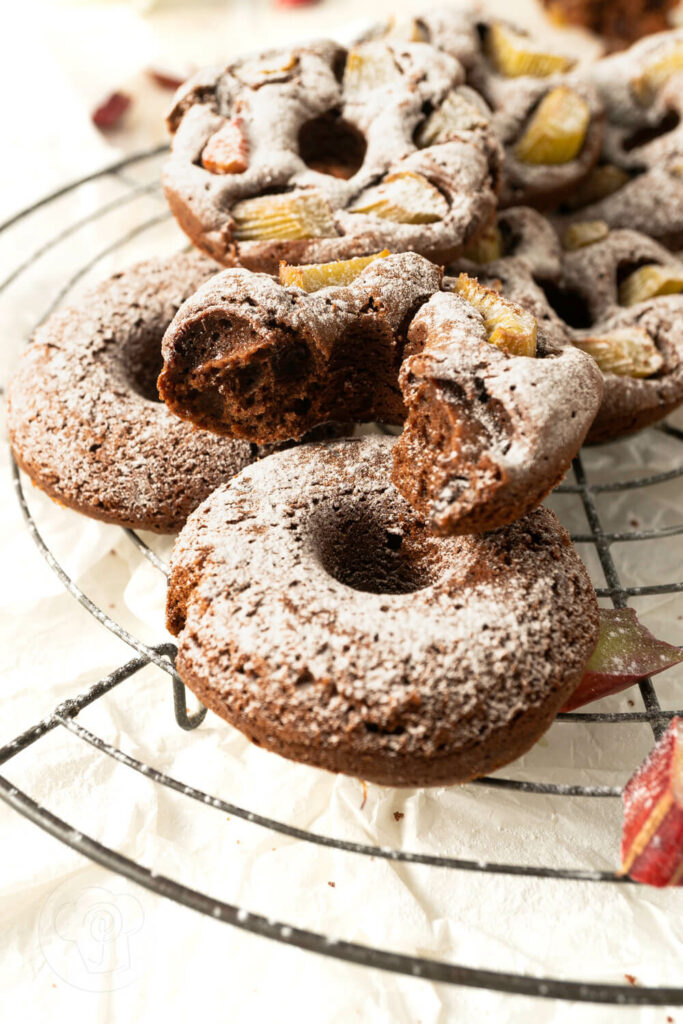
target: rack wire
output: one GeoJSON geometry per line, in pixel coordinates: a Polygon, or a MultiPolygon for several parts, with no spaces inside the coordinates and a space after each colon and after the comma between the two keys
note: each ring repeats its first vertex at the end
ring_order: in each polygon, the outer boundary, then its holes
{"type": "MultiPolygon", "coordinates": [[[[480,874],[536,877],[552,881],[571,880],[610,885],[635,885],[628,879],[608,871],[569,869],[448,857],[338,839],[276,820],[186,784],[135,758],[80,725],[78,713],[118,687],[127,685],[145,665],[154,664],[171,678],[176,724],[188,732],[200,726],[207,712],[204,707],[191,714],[186,707],[186,690],[174,667],[176,648],[171,643],[146,644],[127,630],[87,596],[59,563],[33,517],[16,464],[12,461],[14,486],[25,524],[40,553],[70,595],[103,626],[128,645],[137,655],[85,690],[59,704],[52,713],[0,748],[0,764],[6,764],[55,729],[64,729],[88,746],[184,797],[292,839],[356,856],[480,874]]],[[[464,966],[344,941],[256,914],[163,876],[72,827],[1,775],[0,796],[16,810],[62,842],[101,865],[157,893],[211,917],[269,939],[356,964],[440,982],[545,998],[628,1005],[683,1005],[683,987],[638,987],[533,976],[464,966]]],[[[81,229],[96,225],[105,217],[123,211],[140,196],[162,199],[158,184],[158,162],[165,146],[130,156],[59,189],[0,225],[0,236],[6,236],[42,211],[51,211],[97,181],[116,182],[118,195],[76,218],[69,213],[63,227],[33,248],[0,282],[0,297],[24,277],[36,261],[55,252],[81,229]]],[[[556,491],[579,496],[590,530],[573,536],[576,543],[594,545],[607,584],[596,592],[619,608],[626,607],[632,597],[683,592],[683,580],[647,586],[623,586],[610,548],[615,543],[660,540],[683,534],[683,524],[655,529],[611,532],[603,528],[596,498],[597,494],[647,488],[683,477],[683,446],[680,465],[675,470],[624,481],[589,484],[580,454],[574,462],[574,483],[564,483],[556,491]]],[[[634,722],[646,725],[657,740],[673,717],[683,712],[662,709],[649,679],[639,684],[643,709],[630,712],[574,712],[557,716],[567,726],[589,723],[611,728],[634,722]]],[[[60,280],[40,312],[34,327],[66,300],[80,280],[107,257],[117,254],[126,244],[171,217],[161,202],[158,214],[145,217],[117,235],[114,241],[89,254],[65,282],[60,280]]],[[[620,786],[585,786],[494,777],[477,780],[473,785],[562,798],[620,798],[620,786]]],[[[159,573],[167,574],[167,566],[136,532],[126,529],[128,539],[159,573]]],[[[666,423],[657,429],[678,443],[683,442],[683,431],[666,423]]]]}

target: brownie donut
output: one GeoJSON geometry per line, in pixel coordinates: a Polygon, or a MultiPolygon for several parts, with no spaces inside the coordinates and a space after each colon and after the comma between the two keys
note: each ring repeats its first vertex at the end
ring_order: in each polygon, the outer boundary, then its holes
{"type": "Polygon", "coordinates": [[[164,365],[158,384],[161,396],[175,413],[206,429],[260,443],[300,436],[324,420],[378,421],[406,425],[396,456],[394,483],[418,507],[435,532],[461,533],[499,528],[534,507],[564,476],[599,406],[602,381],[593,361],[570,346],[556,346],[541,327],[534,348],[537,358],[510,354],[490,342],[484,314],[459,294],[440,292],[441,270],[418,254],[406,253],[375,259],[347,286],[322,288],[310,293],[243,269],[226,270],[207,283],[179,310],[163,340],[164,365]]]}
{"type": "Polygon", "coordinates": [[[217,485],[236,474],[256,457],[256,447],[245,442],[216,437],[173,416],[157,397],[156,379],[161,361],[161,337],[182,301],[217,271],[215,263],[197,254],[181,254],[142,263],[115,275],[84,295],[75,305],[48,318],[22,356],[9,388],[8,419],[11,445],[19,465],[42,490],[61,503],[102,521],[167,533],[180,527],[188,515],[217,485]]]}
{"type": "Polygon", "coordinates": [[[291,263],[322,262],[370,253],[386,247],[394,251],[415,250],[438,261],[454,258],[494,213],[501,153],[475,98],[460,90],[465,76],[457,60],[424,44],[365,43],[348,53],[333,42],[325,42],[243,58],[224,68],[203,70],[181,88],[167,122],[173,134],[172,150],[163,175],[165,192],[174,215],[193,243],[221,262],[275,273],[282,258],[291,263]]]}
{"type": "MultiPolygon", "coordinates": [[[[462,271],[477,277],[484,267],[487,278],[495,280],[498,261],[502,259],[501,270],[510,264],[511,259],[523,266],[533,277],[544,279],[556,279],[560,277],[563,252],[560,240],[554,227],[544,215],[530,207],[510,207],[499,211],[495,222],[470,245],[462,257],[446,272],[451,275],[462,271]]],[[[521,299],[519,303],[527,308],[521,299]]]]}
{"type": "Polygon", "coordinates": [[[571,194],[586,177],[600,156],[604,126],[604,112],[597,90],[585,77],[572,71],[575,61],[566,55],[555,53],[519,27],[485,14],[478,4],[459,5],[426,9],[410,22],[409,32],[456,58],[466,70],[467,81],[492,107],[490,126],[504,149],[504,158],[499,199],[502,206],[523,204],[549,210],[571,194]],[[578,111],[583,121],[576,129],[576,143],[563,154],[547,155],[548,145],[538,138],[539,125],[532,127],[538,111],[552,136],[550,149],[568,145],[568,139],[558,141],[556,131],[567,117],[573,122],[578,111]],[[530,129],[536,141],[530,145],[525,139],[530,129]]]}
{"type": "Polygon", "coordinates": [[[658,368],[648,376],[636,377],[606,372],[604,376],[604,396],[599,412],[588,433],[588,442],[604,441],[635,431],[658,421],[683,404],[683,294],[664,294],[624,306],[620,293],[628,277],[644,265],[676,268],[683,292],[683,262],[674,258],[667,249],[643,235],[624,230],[611,232],[604,240],[565,254],[561,286],[564,296],[578,296],[583,302],[590,325],[572,330],[572,341],[576,344],[585,343],[585,339],[599,337],[634,328],[645,333],[654,346],[658,368]]]}
{"type": "Polygon", "coordinates": [[[586,75],[599,91],[606,113],[604,159],[628,170],[643,171],[674,158],[683,159],[683,126],[680,121],[683,104],[683,29],[662,32],[634,44],[628,51],[595,61],[586,71],[586,75]]]}
{"type": "MultiPolygon", "coordinates": [[[[608,231],[607,226],[598,222],[573,227],[597,230],[598,240],[563,254],[561,273],[553,278],[535,274],[521,260],[506,257],[478,268],[482,281],[498,281],[504,295],[528,309],[544,327],[545,334],[557,345],[572,343],[601,358],[604,386],[603,401],[586,437],[588,442],[606,441],[633,432],[664,418],[683,403],[683,294],[657,294],[637,302],[637,293],[628,297],[629,306],[619,297],[630,277],[644,266],[669,268],[683,290],[683,263],[657,242],[633,231],[608,231]],[[605,343],[611,339],[611,345],[625,344],[636,364],[617,367],[605,343]]],[[[674,279],[668,287],[677,287],[674,279]]]]}
{"type": "Polygon", "coordinates": [[[392,786],[444,785],[482,776],[526,752],[544,731],[579,682],[598,635],[598,605],[585,569],[555,516],[543,508],[495,534],[437,539],[390,483],[392,438],[365,438],[302,446],[264,459],[215,491],[189,518],[172,553],[167,606],[168,627],[179,639],[177,670],[202,702],[266,749],[308,764],[392,786]]]}
{"type": "Polygon", "coordinates": [[[538,79],[525,76],[506,87],[503,100],[491,119],[491,127],[503,146],[505,157],[499,198],[501,206],[531,205],[543,210],[552,209],[575,190],[588,175],[600,156],[603,142],[604,114],[596,91],[575,73],[538,79]],[[547,110],[547,130],[551,132],[563,115],[553,111],[553,101],[565,96],[571,104],[580,104],[586,112],[587,122],[577,153],[572,158],[555,162],[548,158],[531,160],[531,153],[538,147],[528,148],[529,155],[523,156],[521,148],[543,110],[547,110]]]}
{"type": "Polygon", "coordinates": [[[641,37],[667,29],[671,24],[669,16],[677,6],[677,0],[629,0],[618,2],[605,2],[601,0],[541,0],[554,24],[584,27],[602,38],[608,51],[620,50],[641,37]]]}
{"type": "Polygon", "coordinates": [[[610,227],[636,230],[655,238],[674,250],[683,246],[683,102],[683,29],[658,34],[642,40],[625,52],[598,61],[585,72],[600,93],[607,115],[602,161],[606,167],[597,169],[595,184],[577,210],[569,215],[568,220],[604,220],[610,227]]]}

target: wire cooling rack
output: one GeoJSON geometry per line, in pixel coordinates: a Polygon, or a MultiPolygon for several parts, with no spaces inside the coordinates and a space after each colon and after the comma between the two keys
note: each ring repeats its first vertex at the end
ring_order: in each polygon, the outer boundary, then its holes
{"type": "MultiPolygon", "coordinates": [[[[26,526],[39,551],[68,592],[106,629],[128,644],[137,655],[81,693],[59,704],[52,713],[0,749],[0,764],[5,764],[55,729],[67,730],[82,742],[161,786],[274,833],[352,856],[430,866],[449,871],[543,878],[549,886],[561,879],[609,885],[635,885],[629,880],[607,871],[567,869],[446,857],[338,839],[279,821],[187,785],[120,750],[79,724],[78,713],[106,694],[130,682],[141,669],[152,662],[171,678],[176,722],[181,729],[191,731],[202,723],[207,709],[187,712],[185,687],[174,669],[175,646],[168,643],[148,645],[126,630],[77,586],[55,557],[33,519],[19,471],[13,463],[14,485],[26,526]]],[[[614,1004],[683,1005],[683,987],[638,987],[531,976],[463,966],[344,941],[255,914],[159,874],[72,827],[0,775],[0,797],[45,831],[99,864],[185,906],[255,934],[319,954],[362,965],[436,981],[546,998],[614,1004]]],[[[0,296],[21,285],[37,262],[50,257],[59,268],[59,253],[86,234],[88,255],[66,281],[58,271],[47,288],[32,297],[33,323],[25,325],[27,335],[93,272],[102,274],[108,257],[122,257],[129,242],[151,233],[170,218],[158,185],[161,147],[125,159],[57,191],[0,225],[0,237],[9,238],[20,229],[26,254],[0,282],[0,296]],[[83,212],[89,188],[111,188],[111,195],[83,212]],[[144,213],[135,213],[134,205],[144,197],[144,213]],[[46,223],[61,225],[46,238],[46,223]],[[105,222],[110,225],[109,234],[99,231],[105,222]],[[26,249],[26,237],[35,241],[26,249]],[[116,227],[110,240],[112,218],[116,227]]],[[[607,584],[596,593],[624,608],[632,597],[683,592],[683,581],[631,587],[622,585],[611,550],[612,543],[663,540],[683,533],[683,524],[655,529],[611,532],[604,528],[598,509],[599,494],[651,487],[683,476],[683,446],[680,465],[675,470],[620,482],[589,483],[580,455],[574,462],[574,482],[561,485],[557,491],[578,496],[586,515],[589,532],[574,535],[575,542],[594,546],[607,584]]],[[[569,713],[557,717],[569,727],[578,723],[594,723],[602,728],[618,728],[626,723],[640,723],[658,738],[678,711],[662,710],[650,680],[639,684],[643,709],[620,713],[569,713]]],[[[575,797],[619,799],[621,787],[560,784],[546,781],[523,781],[494,777],[471,784],[513,790],[525,794],[545,794],[560,800],[575,797]]],[[[126,530],[129,539],[160,573],[168,572],[165,564],[135,531],[126,530]]],[[[683,431],[667,424],[657,428],[676,442],[683,442],[683,431]]]]}

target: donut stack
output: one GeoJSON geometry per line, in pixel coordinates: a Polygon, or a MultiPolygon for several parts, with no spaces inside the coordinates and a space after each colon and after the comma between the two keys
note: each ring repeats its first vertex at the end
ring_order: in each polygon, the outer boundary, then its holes
{"type": "Polygon", "coordinates": [[[9,391],[11,442],[19,465],[53,498],[96,518],[137,528],[179,533],[171,560],[166,621],[179,640],[177,671],[203,702],[262,747],[306,763],[399,787],[463,782],[489,772],[528,751],[576,689],[598,637],[598,609],[591,583],[562,526],[540,503],[562,478],[584,440],[605,441],[653,423],[683,402],[683,266],[671,250],[683,241],[683,132],[678,128],[683,66],[683,33],[661,33],[583,71],[512,26],[464,7],[432,10],[403,27],[380,25],[349,51],[327,41],[247,57],[197,74],[177,93],[168,121],[173,138],[163,182],[170,208],[197,250],[125,270],[43,324],[21,361],[9,391]],[[402,429],[399,437],[352,436],[354,425],[377,422],[402,429]]]}

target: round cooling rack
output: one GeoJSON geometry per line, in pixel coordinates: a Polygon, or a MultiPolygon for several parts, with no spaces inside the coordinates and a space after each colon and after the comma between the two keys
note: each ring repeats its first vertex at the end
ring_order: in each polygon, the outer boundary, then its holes
{"type": "MultiPolygon", "coordinates": [[[[127,754],[79,724],[79,712],[116,688],[127,685],[141,669],[152,662],[171,678],[176,722],[181,729],[192,730],[201,725],[207,709],[188,713],[185,688],[174,668],[175,647],[170,643],[146,644],[126,630],[77,586],[55,557],[33,518],[19,471],[13,463],[15,489],[28,531],[44,558],[69,593],[106,628],[130,646],[136,656],[81,693],[59,704],[52,713],[0,749],[0,763],[5,764],[56,728],[64,729],[88,746],[182,796],[291,839],[353,855],[426,866],[450,871],[541,878],[546,885],[571,880],[607,885],[636,885],[613,872],[461,859],[342,840],[279,821],[190,786],[127,754]]],[[[153,246],[155,230],[171,219],[158,184],[162,147],[129,157],[57,191],[0,226],[0,235],[12,239],[19,230],[23,241],[14,251],[27,253],[0,282],[0,294],[5,300],[13,287],[20,286],[37,262],[48,260],[56,269],[39,296],[33,295],[32,323],[27,325],[27,335],[92,273],[103,275],[108,257],[124,258],[127,244],[149,235],[153,246]],[[76,244],[80,259],[65,281],[61,254],[76,244]],[[46,239],[45,225],[50,222],[52,234],[46,239]],[[92,202],[92,188],[97,188],[97,203],[92,202]]],[[[161,875],[72,827],[0,775],[0,797],[48,833],[99,864],[185,906],[255,934],[319,954],[358,964],[440,982],[546,998],[614,1004],[683,1005],[683,987],[640,987],[533,976],[464,966],[349,942],[255,914],[161,875]]],[[[674,470],[617,482],[590,483],[580,455],[574,462],[574,481],[556,489],[582,505],[589,530],[573,536],[575,542],[594,547],[607,584],[596,591],[620,609],[635,597],[683,592],[683,580],[640,586],[623,586],[610,547],[616,543],[644,541],[655,543],[683,533],[683,524],[646,530],[611,532],[604,528],[599,511],[600,494],[652,487],[683,477],[683,431],[665,423],[656,430],[679,447],[680,465],[674,470]]],[[[557,716],[567,727],[588,722],[601,729],[616,729],[626,723],[640,723],[658,739],[677,712],[662,709],[649,679],[639,685],[643,709],[625,713],[570,713],[557,716]]],[[[479,780],[471,785],[508,789],[523,794],[545,794],[559,801],[569,798],[620,798],[621,787],[570,785],[540,780],[522,781],[497,777],[479,780]]],[[[165,563],[134,531],[126,530],[129,539],[160,574],[168,572],[165,563]]]]}

